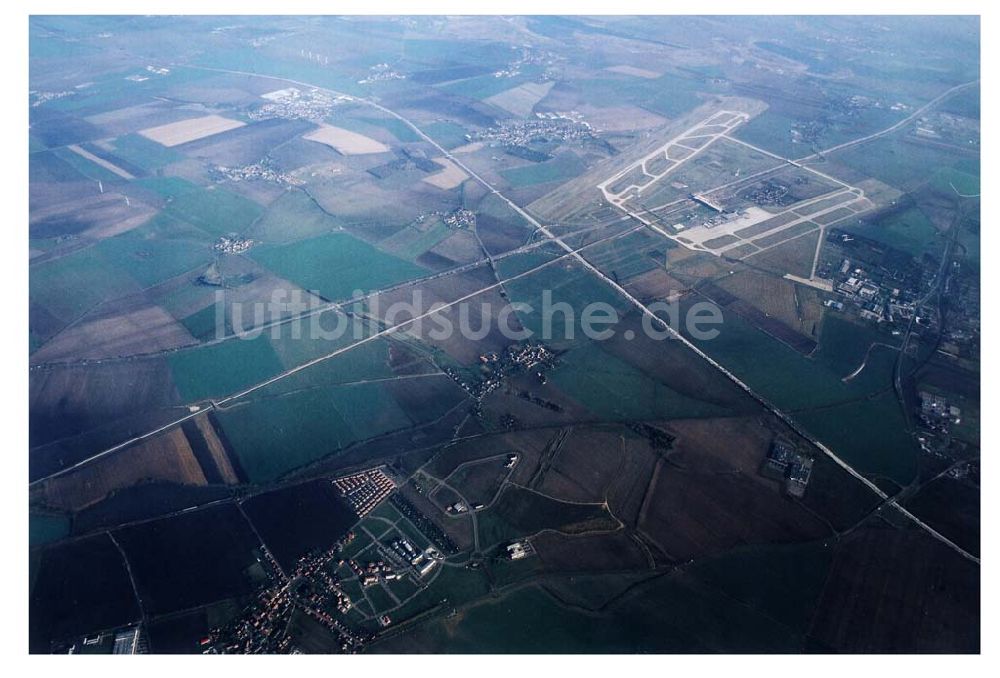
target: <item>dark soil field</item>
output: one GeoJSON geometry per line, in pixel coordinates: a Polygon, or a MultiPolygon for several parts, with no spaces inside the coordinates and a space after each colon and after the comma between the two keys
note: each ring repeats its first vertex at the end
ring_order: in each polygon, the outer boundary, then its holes
{"type": "Polygon", "coordinates": [[[981,551],[981,491],[979,485],[967,480],[963,481],[944,476],[923,487],[907,504],[907,508],[971,553],[978,556],[981,551]]]}
{"type": "Polygon", "coordinates": [[[110,628],[138,620],[141,615],[121,554],[107,534],[87,539],[58,545],[33,553],[31,559],[31,585],[29,597],[29,644],[32,652],[49,652],[49,642],[68,639],[72,636],[110,628]]]}
{"type": "Polygon", "coordinates": [[[123,441],[138,432],[145,432],[156,427],[156,422],[175,419],[178,397],[165,360],[148,360],[135,362],[66,367],[32,372],[29,388],[30,406],[29,432],[32,449],[30,464],[32,478],[47,475],[84,457],[123,441]]]}
{"type": "Polygon", "coordinates": [[[200,642],[212,629],[217,628],[239,613],[240,607],[237,601],[222,601],[222,602],[189,612],[161,617],[150,623],[148,627],[149,642],[151,651],[158,654],[191,654],[203,652],[203,647],[200,642]]]}
{"type": "Polygon", "coordinates": [[[325,550],[344,536],[357,519],[354,513],[340,498],[331,481],[318,480],[313,482],[283,488],[269,493],[259,494],[244,502],[243,508],[264,542],[283,568],[294,571],[294,565],[298,558],[311,552],[325,550]]]}
{"type": "Polygon", "coordinates": [[[823,537],[830,533],[824,523],[786,498],[775,482],[769,486],[763,483],[755,468],[739,474],[681,470],[668,463],[660,470],[638,527],[671,557],[680,560],[720,554],[736,546],[748,544],[786,543],[823,537]]]}
{"type": "Polygon", "coordinates": [[[978,652],[980,648],[979,627],[979,588],[976,565],[965,561],[935,540],[916,530],[892,530],[875,524],[852,535],[836,548],[832,568],[813,623],[812,635],[831,650],[841,652],[978,652]]]}
{"type": "Polygon", "coordinates": [[[268,576],[260,562],[260,545],[251,528],[235,505],[228,504],[179,515],[123,529],[115,533],[129,560],[146,613],[161,614],[183,610],[252,592],[256,586],[265,582],[268,576]]]}

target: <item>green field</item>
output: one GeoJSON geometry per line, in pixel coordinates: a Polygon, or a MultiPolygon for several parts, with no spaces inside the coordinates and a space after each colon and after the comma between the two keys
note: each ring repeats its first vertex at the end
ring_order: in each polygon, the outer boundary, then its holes
{"type": "Polygon", "coordinates": [[[403,635],[373,646],[373,652],[404,652],[419,648],[431,652],[487,653],[714,652],[766,651],[775,652],[801,651],[803,634],[784,625],[752,607],[734,604],[724,593],[678,576],[656,578],[636,587],[600,615],[593,615],[561,605],[539,588],[534,586],[518,589],[497,600],[487,600],[465,609],[455,620],[439,617],[403,635]]]}
{"type": "Polygon", "coordinates": [[[69,535],[70,531],[70,521],[67,516],[46,514],[29,513],[29,545],[35,546],[58,540],[69,535]]]}
{"type": "Polygon", "coordinates": [[[906,421],[900,404],[891,390],[874,397],[851,402],[835,407],[797,413],[795,417],[805,428],[857,468],[869,474],[886,477],[902,487],[908,484],[916,475],[920,446],[906,430],[906,421]]]}
{"type": "MultiPolygon", "coordinates": [[[[809,155],[818,148],[825,148],[865,136],[889,127],[900,119],[903,114],[884,108],[868,108],[849,116],[825,118],[823,112],[813,106],[775,105],[741,126],[734,132],[736,137],[777,154],[790,158],[797,158],[809,155]],[[825,122],[816,144],[794,143],[791,131],[793,126],[815,122],[820,119],[825,122]]],[[[870,144],[865,144],[857,148],[867,148],[870,144]]]]}
{"type": "Polygon", "coordinates": [[[964,163],[964,156],[948,150],[908,140],[897,133],[867,143],[851,147],[835,153],[829,157],[833,161],[844,164],[867,176],[871,176],[897,188],[905,190],[912,190],[922,183],[929,180],[943,168],[953,167],[964,163]]]}
{"type": "MultiPolygon", "coordinates": [[[[357,84],[357,77],[298,58],[297,50],[294,57],[290,58],[288,54],[277,53],[272,49],[257,49],[248,45],[229,48],[221,47],[207,51],[199,52],[195,65],[223,69],[265,74],[275,77],[292,79],[354,95],[364,95],[364,89],[357,84]]],[[[323,39],[331,40],[331,35],[327,33],[323,39]]]]}
{"type": "Polygon", "coordinates": [[[282,371],[282,366],[265,334],[252,339],[234,339],[218,344],[172,354],[168,359],[178,391],[185,400],[194,401],[209,397],[217,398],[234,393],[246,387],[262,381],[282,371]]]}
{"type": "Polygon", "coordinates": [[[661,250],[666,247],[658,242],[650,242],[645,233],[637,233],[589,248],[584,257],[601,271],[617,280],[625,280],[657,268],[661,265],[657,259],[663,260],[661,250]]]}
{"type": "Polygon", "coordinates": [[[508,279],[554,260],[558,254],[542,246],[529,251],[505,257],[496,261],[497,270],[503,279],[508,279]]]}
{"type": "Polygon", "coordinates": [[[204,232],[167,214],[161,213],[142,226],[117,236],[100,241],[95,247],[104,259],[117,268],[125,271],[145,287],[154,285],[196,268],[206,266],[212,261],[214,254],[204,232]]]}
{"type": "Polygon", "coordinates": [[[184,159],[183,155],[179,152],[152,141],[138,134],[127,134],[113,140],[114,155],[133,165],[148,171],[153,171],[184,159]]]}
{"type": "MultiPolygon", "coordinates": [[[[518,310],[518,316],[523,326],[536,336],[561,347],[589,341],[582,333],[581,322],[583,309],[592,302],[601,302],[609,304],[618,311],[619,315],[629,308],[627,302],[604,283],[578,265],[570,269],[566,263],[555,263],[539,270],[507,283],[505,287],[509,294],[511,302],[530,304],[532,311],[518,310]],[[551,292],[551,337],[544,337],[546,327],[543,321],[543,303],[545,290],[551,292]],[[566,302],[573,310],[573,322],[571,328],[564,314],[559,312],[555,305],[566,302]],[[574,332],[572,338],[568,337],[570,329],[574,332]]],[[[505,276],[521,268],[531,269],[527,266],[537,261],[536,255],[527,258],[513,257],[500,269],[505,276]]]]}
{"type": "Polygon", "coordinates": [[[396,605],[396,603],[381,584],[377,584],[369,587],[366,591],[366,595],[368,599],[372,604],[373,608],[377,614],[382,614],[396,605]]]}
{"type": "Polygon", "coordinates": [[[436,86],[440,89],[449,93],[481,100],[485,99],[528,82],[535,81],[543,70],[537,65],[528,65],[516,76],[505,78],[497,78],[491,73],[459,80],[452,82],[446,82],[436,86]]]}
{"type": "Polygon", "coordinates": [[[310,391],[285,397],[256,401],[219,413],[219,420],[243,467],[251,482],[258,483],[270,481],[295,468],[328,455],[340,448],[351,439],[350,428],[325,394],[310,391]]]}
{"type": "Polygon", "coordinates": [[[172,199],[186,193],[195,192],[202,190],[196,185],[182,178],[169,176],[160,177],[156,176],[151,176],[135,180],[132,184],[150,191],[163,198],[172,199]]]}
{"type": "Polygon", "coordinates": [[[248,404],[241,404],[219,413],[219,419],[251,482],[271,481],[296,468],[329,455],[356,441],[411,425],[409,420],[386,389],[379,384],[360,384],[352,386],[321,387],[278,394],[254,394],[248,404]]]}
{"type": "Polygon", "coordinates": [[[136,282],[126,271],[110,266],[97,248],[86,248],[53,260],[30,266],[29,271],[29,298],[34,303],[38,303],[55,316],[65,322],[73,320],[103,301],[138,289],[136,282]]]}
{"type": "MultiPolygon", "coordinates": [[[[202,341],[209,340],[216,337],[217,331],[217,306],[213,304],[180,319],[181,324],[196,338],[202,341]]],[[[232,329],[228,316],[224,320],[224,329],[226,334],[231,333],[232,329]]]]}
{"type": "Polygon", "coordinates": [[[430,224],[421,224],[419,228],[415,225],[409,225],[379,243],[379,247],[412,261],[454,233],[448,226],[439,219],[430,224]]]}
{"type": "Polygon", "coordinates": [[[215,187],[180,193],[166,206],[166,211],[185,220],[211,234],[217,236],[233,233],[242,233],[259,217],[262,211],[258,205],[243,197],[225,190],[215,187]]]}
{"type": "Polygon", "coordinates": [[[870,238],[906,252],[918,259],[925,253],[940,253],[944,246],[944,238],[922,211],[915,206],[902,211],[895,211],[877,219],[873,222],[854,223],[844,226],[843,230],[870,238]]]}
{"type": "Polygon", "coordinates": [[[351,298],[356,290],[370,291],[418,277],[427,271],[421,267],[386,253],[365,242],[345,233],[334,233],[286,245],[262,246],[251,251],[254,259],[278,275],[294,282],[305,289],[318,291],[325,299],[338,300],[351,298]]]}
{"type": "MultiPolygon", "coordinates": [[[[368,380],[389,378],[394,375],[388,364],[389,339],[380,338],[366,342],[299,372],[289,376],[273,389],[265,389],[265,394],[272,391],[276,393],[320,386],[328,386],[368,380]]],[[[308,331],[304,326],[302,338],[296,339],[286,335],[276,339],[272,337],[270,340],[284,368],[291,368],[359,341],[351,330],[339,339],[308,338],[308,331]]]]}
{"type": "Polygon", "coordinates": [[[724,416],[729,413],[726,409],[682,395],[600,348],[599,342],[590,342],[585,345],[571,350],[560,358],[561,365],[551,373],[551,380],[569,396],[603,418],[614,420],[689,418],[724,416]]]}
{"type": "Polygon", "coordinates": [[[752,388],[782,410],[792,412],[795,420],[861,471],[886,475],[903,485],[912,478],[918,449],[906,432],[900,408],[891,389],[896,352],[877,348],[870,356],[865,371],[847,384],[840,379],[857,367],[869,340],[877,336],[861,329],[855,330],[833,320],[829,335],[821,336],[821,349],[814,360],[806,357],[751,326],[733,313],[725,313],[719,336],[714,339],[694,342],[752,388]]]}
{"type": "Polygon", "coordinates": [[[723,556],[704,561],[693,568],[692,574],[700,580],[742,603],[766,614],[773,619],[803,632],[807,631],[831,564],[833,543],[809,542],[799,544],[750,546],[737,549],[723,556]]]}
{"type": "Polygon", "coordinates": [[[438,121],[430,124],[424,127],[423,131],[436,142],[446,149],[451,150],[469,142],[464,136],[470,132],[460,125],[449,121],[438,121]]]}
{"type": "Polygon", "coordinates": [[[434,607],[443,601],[452,606],[457,606],[488,595],[490,590],[490,582],[482,569],[470,570],[462,568],[437,566],[437,572],[432,574],[433,579],[430,586],[406,603],[393,613],[394,618],[401,621],[434,607]]]}
{"type": "Polygon", "coordinates": [[[363,121],[386,129],[398,140],[404,143],[417,142],[422,141],[420,137],[410,126],[398,119],[394,118],[362,118],[363,121]]]}
{"type": "MultiPolygon", "coordinates": [[[[814,355],[815,359],[832,370],[835,374],[846,375],[854,371],[862,362],[868,349],[873,343],[898,344],[898,340],[885,331],[880,331],[878,327],[866,322],[856,322],[836,313],[829,312],[824,315],[820,340],[820,347],[814,355]]],[[[896,355],[891,349],[877,348],[872,353],[885,350],[892,356],[896,355]]],[[[874,387],[885,386],[884,381],[874,387]]]]}
{"type": "Polygon", "coordinates": [[[884,361],[879,358],[889,353],[876,351],[862,375],[846,385],[841,379],[851,370],[840,372],[841,365],[836,369],[817,359],[810,359],[750,325],[736,314],[724,312],[724,322],[718,327],[720,334],[714,339],[695,342],[712,357],[718,360],[757,391],[784,410],[797,410],[828,405],[832,403],[867,395],[875,388],[887,388],[891,386],[891,368],[894,355],[884,361]]]}
{"type": "Polygon", "coordinates": [[[304,192],[297,190],[286,193],[273,202],[249,231],[249,235],[264,243],[284,243],[319,236],[339,229],[341,225],[338,220],[325,212],[304,192]]]}
{"type": "Polygon", "coordinates": [[[979,162],[959,162],[955,167],[944,167],[935,172],[932,178],[931,183],[934,188],[945,195],[952,195],[954,190],[966,196],[976,195],[980,193],[981,187],[979,162]]]}
{"type": "Polygon", "coordinates": [[[147,177],[133,182],[138,185],[154,192],[166,199],[165,213],[192,224],[213,237],[234,233],[244,233],[260,216],[263,210],[259,205],[239,195],[215,186],[204,188],[175,177],[147,177]]]}
{"type": "Polygon", "coordinates": [[[586,171],[586,166],[576,154],[567,151],[548,161],[502,171],[502,176],[514,187],[519,187],[558,181],[565,181],[575,177],[586,171]]]}
{"type": "MultiPolygon", "coordinates": [[[[55,182],[63,182],[82,181],[87,179],[75,167],[64,160],[58,155],[52,151],[44,150],[35,150],[29,154],[29,179],[30,183],[55,182]]],[[[40,144],[42,142],[32,142],[40,144]]]]}
{"type": "Polygon", "coordinates": [[[669,118],[674,118],[698,106],[702,101],[697,95],[699,90],[705,89],[704,85],[696,80],[668,74],[655,79],[648,79],[622,75],[572,81],[572,86],[580,91],[587,100],[593,102],[616,102],[616,105],[627,103],[646,109],[669,118]]]}
{"type": "Polygon", "coordinates": [[[577,504],[559,501],[528,490],[508,485],[505,490],[489,508],[477,514],[480,543],[484,548],[532,535],[544,529],[557,529],[564,532],[573,533],[595,530],[612,530],[618,525],[607,510],[598,505],[577,504]]]}

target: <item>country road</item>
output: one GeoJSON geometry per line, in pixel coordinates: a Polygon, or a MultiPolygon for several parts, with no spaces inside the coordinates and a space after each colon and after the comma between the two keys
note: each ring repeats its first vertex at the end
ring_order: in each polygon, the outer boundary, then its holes
{"type": "Polygon", "coordinates": [[[797,163],[803,163],[852,146],[868,142],[889,134],[905,126],[935,106],[959,91],[968,87],[979,84],[980,80],[975,80],[954,86],[926,104],[919,108],[910,115],[884,130],[822,150],[796,160],[797,163]]]}

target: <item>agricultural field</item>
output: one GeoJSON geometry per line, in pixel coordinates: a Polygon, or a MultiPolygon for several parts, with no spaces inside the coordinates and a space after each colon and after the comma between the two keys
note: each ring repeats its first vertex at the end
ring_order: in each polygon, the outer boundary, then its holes
{"type": "Polygon", "coordinates": [[[281,371],[281,363],[264,334],[256,338],[248,339],[236,338],[227,343],[201,347],[172,355],[168,361],[180,395],[189,400],[198,400],[209,397],[221,397],[235,392],[241,388],[253,385],[281,371]]]}
{"type": "Polygon", "coordinates": [[[298,559],[311,551],[324,550],[343,537],[356,519],[353,513],[338,497],[331,483],[327,481],[314,482],[256,495],[243,504],[243,509],[268,548],[282,566],[291,570],[298,559]]]}
{"type": "Polygon", "coordinates": [[[443,190],[447,190],[455,188],[462,184],[468,177],[464,171],[450,160],[446,158],[437,158],[433,161],[444,169],[428,176],[423,179],[423,181],[435,187],[443,190]]]}
{"type": "Polygon", "coordinates": [[[139,594],[148,613],[163,614],[187,609],[251,593],[256,586],[266,581],[269,574],[260,563],[257,552],[261,547],[250,526],[235,506],[228,504],[122,529],[114,535],[129,561],[139,594]]]}
{"type": "Polygon", "coordinates": [[[47,651],[50,642],[66,636],[133,622],[142,615],[129,582],[129,577],[120,553],[109,536],[101,535],[52,548],[32,559],[33,573],[29,604],[32,611],[29,638],[33,651],[47,651]]]}
{"type": "Polygon", "coordinates": [[[349,130],[329,125],[325,125],[304,136],[305,139],[331,147],[343,155],[356,155],[386,153],[389,149],[387,146],[373,139],[349,130]]]}
{"type": "Polygon", "coordinates": [[[514,187],[519,187],[551,182],[564,181],[576,177],[587,168],[575,154],[568,153],[546,162],[505,170],[500,173],[514,187]]]}
{"type": "Polygon", "coordinates": [[[247,235],[264,243],[283,243],[315,237],[339,230],[341,225],[336,218],[323,211],[307,194],[297,191],[291,191],[279,197],[247,231],[247,235]]]}
{"type": "Polygon", "coordinates": [[[351,299],[357,290],[368,291],[417,277],[424,273],[424,269],[417,265],[390,255],[347,233],[332,233],[284,245],[262,246],[254,251],[254,259],[279,275],[297,284],[304,289],[316,292],[326,299],[333,300],[351,299]]]}
{"type": "Polygon", "coordinates": [[[527,83],[484,99],[484,102],[502,109],[518,117],[525,117],[531,113],[534,108],[549,92],[556,83],[549,82],[542,85],[531,83],[527,83]]]}
{"type": "Polygon", "coordinates": [[[243,121],[229,119],[216,115],[212,115],[140,130],[139,134],[168,148],[225,132],[245,125],[243,121]]]}
{"type": "Polygon", "coordinates": [[[28,373],[29,650],[33,653],[111,653],[118,632],[134,627],[151,653],[978,653],[980,639],[981,475],[981,325],[980,34],[978,17],[284,16],[38,16],[29,20],[28,373]]]}

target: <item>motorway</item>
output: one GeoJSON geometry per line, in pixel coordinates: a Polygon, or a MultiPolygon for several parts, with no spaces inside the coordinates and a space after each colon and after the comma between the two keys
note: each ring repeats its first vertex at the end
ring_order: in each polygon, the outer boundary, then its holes
{"type": "MultiPolygon", "coordinates": [[[[187,66],[191,68],[261,78],[305,86],[340,96],[348,96],[353,101],[371,106],[399,120],[511,208],[564,251],[564,255],[512,277],[510,280],[526,276],[567,257],[574,259],[588,271],[615,291],[662,329],[722,374],[841,468],[867,487],[888,505],[894,508],[926,532],[968,560],[980,564],[980,559],[962,548],[908,511],[847,462],[805,431],[789,416],[775,406],[663,320],[623,287],[589,262],[580,252],[595,243],[575,249],[571,247],[540,222],[504,195],[406,118],[375,102],[299,81],[247,72],[203,67],[187,66]]],[[[499,282],[478,291],[374,334],[347,346],[298,366],[212,404],[225,404],[276,382],[286,377],[395,331],[414,322],[500,286],[499,282]]],[[[917,111],[907,119],[880,133],[876,133],[854,143],[870,140],[891,132],[956,91],[974,83],[969,83],[951,89],[917,111]]],[[[131,440],[76,464],[74,468],[128,445],[131,440]]],[[[191,413],[176,422],[160,427],[157,433],[199,414],[191,413]]],[[[838,150],[851,144],[842,144],[827,151],[838,150]]],[[[135,438],[139,440],[149,437],[151,433],[135,438]]]]}

